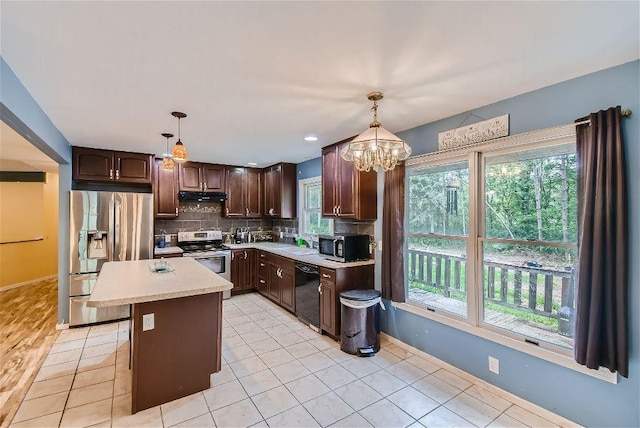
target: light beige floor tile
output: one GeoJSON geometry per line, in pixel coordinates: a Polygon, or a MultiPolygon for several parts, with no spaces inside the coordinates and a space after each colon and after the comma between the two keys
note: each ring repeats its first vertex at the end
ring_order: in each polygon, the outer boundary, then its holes
{"type": "Polygon", "coordinates": [[[472,383],[444,369],[441,369],[433,373],[433,376],[437,377],[455,387],[461,390],[464,390],[472,386],[472,383]]]}
{"type": "Polygon", "coordinates": [[[281,345],[270,336],[268,339],[253,343],[251,345],[252,350],[258,355],[279,349],[281,348],[281,345]]]}
{"type": "Polygon", "coordinates": [[[240,382],[249,396],[252,396],[261,393],[279,386],[282,384],[278,378],[268,369],[241,378],[240,382]]]}
{"type": "Polygon", "coordinates": [[[463,392],[443,405],[458,415],[478,426],[485,426],[500,415],[501,411],[498,410],[463,392]]]}
{"type": "Polygon", "coordinates": [[[250,322],[245,323],[237,325],[232,325],[232,326],[236,332],[240,335],[247,333],[249,333],[253,331],[260,330],[260,327],[254,322],[249,320],[250,322]]]}
{"type": "Polygon", "coordinates": [[[513,404],[507,400],[502,398],[495,394],[477,385],[473,385],[464,392],[479,400],[497,409],[497,410],[504,411],[509,408],[513,404]]]}
{"type": "Polygon", "coordinates": [[[372,357],[370,357],[370,361],[382,368],[395,364],[403,360],[399,357],[383,348],[382,348],[372,357]]]}
{"type": "Polygon", "coordinates": [[[261,328],[267,330],[271,328],[282,324],[280,320],[273,317],[271,318],[261,320],[259,324],[261,328]]]}
{"type": "Polygon", "coordinates": [[[104,400],[65,410],[59,427],[83,427],[93,425],[110,420],[111,416],[112,403],[112,399],[110,398],[104,400]]]}
{"type": "Polygon", "coordinates": [[[231,381],[237,379],[237,378],[231,369],[228,364],[223,364],[220,372],[215,373],[211,374],[210,379],[210,384],[212,387],[226,383],[231,381]]]}
{"type": "Polygon", "coordinates": [[[410,386],[408,386],[386,397],[391,402],[415,419],[419,419],[427,414],[437,408],[440,404],[418,391],[410,386]]]}
{"type": "Polygon", "coordinates": [[[118,376],[116,371],[116,375],[114,383],[114,387],[113,396],[118,396],[123,394],[132,393],[132,379],[130,373],[126,376],[118,376]]]}
{"type": "Polygon", "coordinates": [[[45,367],[41,367],[37,375],[34,380],[36,382],[42,381],[62,376],[73,375],[75,372],[78,364],[75,360],[70,362],[64,363],[45,367]]]}
{"type": "Polygon", "coordinates": [[[408,428],[424,428],[424,424],[423,426],[420,422],[417,421],[407,427],[408,428]]]}
{"type": "Polygon", "coordinates": [[[68,362],[76,362],[80,360],[82,349],[74,349],[76,350],[71,350],[48,355],[43,362],[42,367],[48,367],[46,366],[56,365],[68,362]]]}
{"type": "Polygon", "coordinates": [[[393,344],[388,344],[390,345],[386,345],[384,349],[385,349],[395,355],[402,359],[406,359],[411,357],[413,354],[405,349],[397,345],[393,344]]]}
{"type": "Polygon", "coordinates": [[[361,380],[368,385],[384,396],[389,395],[403,388],[407,385],[406,383],[385,370],[381,370],[370,375],[363,377],[361,380]]]}
{"type": "Polygon", "coordinates": [[[383,399],[363,409],[359,412],[365,419],[375,427],[405,427],[414,423],[414,419],[407,414],[388,400],[387,399],[383,399]]]}
{"type": "Polygon", "coordinates": [[[418,367],[411,364],[405,360],[398,363],[387,367],[385,370],[400,379],[409,384],[413,383],[424,377],[428,375],[428,373],[418,367]]]}
{"type": "Polygon", "coordinates": [[[231,405],[211,412],[217,427],[240,427],[253,425],[263,420],[261,414],[253,403],[251,399],[247,399],[231,405]]]}
{"type": "Polygon", "coordinates": [[[215,410],[246,399],[248,396],[239,380],[235,380],[203,391],[203,395],[210,410],[215,410]]]}
{"type": "MultiPolygon", "coordinates": [[[[96,336],[89,337],[86,339],[85,348],[97,346],[109,343],[118,342],[118,332],[117,332],[96,336]]],[[[128,332],[127,337],[128,339],[128,332]]]]}
{"type": "Polygon", "coordinates": [[[184,427],[205,428],[215,428],[216,426],[211,413],[206,414],[202,415],[175,425],[175,427],[184,427]]]}
{"type": "Polygon", "coordinates": [[[418,367],[426,372],[430,374],[440,369],[438,365],[432,362],[415,355],[405,360],[408,362],[418,367]]]}
{"type": "Polygon", "coordinates": [[[93,326],[91,326],[87,337],[93,337],[113,333],[117,333],[119,330],[119,323],[109,323],[93,326]]]}
{"type": "Polygon", "coordinates": [[[273,319],[273,316],[265,311],[262,311],[257,313],[249,315],[248,317],[253,321],[259,324],[260,326],[260,321],[262,320],[269,319],[273,319]]]}
{"type": "Polygon", "coordinates": [[[358,357],[344,352],[338,348],[330,348],[322,352],[334,361],[339,364],[358,357]]]}
{"type": "Polygon", "coordinates": [[[314,375],[310,375],[290,382],[285,385],[287,388],[300,403],[303,403],[331,391],[328,387],[314,375]]]}
{"type": "Polygon", "coordinates": [[[330,388],[334,390],[354,381],[357,379],[352,373],[340,365],[336,365],[317,372],[314,374],[325,384],[330,388]]]}
{"type": "Polygon", "coordinates": [[[85,328],[69,329],[60,331],[58,338],[56,339],[56,343],[60,343],[70,341],[81,339],[85,339],[90,329],[86,327],[85,328]]]}
{"type": "Polygon", "coordinates": [[[514,428],[518,427],[525,428],[529,426],[503,413],[490,423],[487,427],[494,428],[514,428]]]}
{"type": "Polygon", "coordinates": [[[90,403],[113,397],[114,381],[110,379],[110,381],[100,383],[81,388],[73,389],[69,395],[66,406],[67,409],[84,405],[90,403]]]}
{"type": "Polygon", "coordinates": [[[266,422],[271,427],[290,427],[295,428],[318,427],[320,426],[304,407],[300,405],[292,408],[270,418],[266,422]]]}
{"type": "Polygon", "coordinates": [[[116,361],[116,353],[109,353],[111,354],[106,354],[88,358],[81,358],[78,364],[78,372],[82,372],[112,365],[115,365],[116,361]]]}
{"type": "Polygon", "coordinates": [[[112,423],[112,428],[137,427],[141,428],[144,427],[162,427],[163,424],[160,406],[156,406],[136,413],[137,414],[115,418],[112,423]]]}
{"type": "Polygon", "coordinates": [[[302,342],[286,347],[287,351],[296,358],[301,358],[318,352],[320,350],[314,346],[309,342],[302,342]]]}
{"type": "Polygon", "coordinates": [[[321,426],[328,426],[340,420],[353,413],[354,411],[351,407],[342,400],[338,395],[333,392],[329,392],[329,393],[313,399],[303,404],[305,408],[321,426]]]}
{"type": "Polygon", "coordinates": [[[254,331],[247,333],[241,335],[242,339],[249,345],[257,342],[265,340],[271,338],[271,336],[264,331],[262,330],[256,330],[258,331],[254,331]]]}
{"type": "Polygon", "coordinates": [[[62,411],[58,412],[36,418],[27,420],[17,423],[13,423],[8,427],[13,428],[28,428],[57,427],[59,424],[62,417],[62,411]]]}
{"type": "Polygon", "coordinates": [[[247,345],[240,335],[236,335],[228,338],[223,338],[222,343],[222,349],[223,351],[235,348],[241,347],[247,345]]]}
{"type": "Polygon", "coordinates": [[[516,405],[513,405],[504,412],[508,416],[512,417],[520,422],[533,427],[552,427],[557,426],[550,421],[535,414],[516,405]]]}
{"type": "Polygon", "coordinates": [[[72,389],[80,388],[99,383],[111,380],[115,378],[115,366],[108,366],[105,367],[76,374],[73,384],[72,389]]]}
{"type": "Polygon", "coordinates": [[[103,344],[99,345],[90,347],[84,347],[82,354],[82,358],[89,358],[101,355],[109,354],[117,352],[117,342],[110,342],[103,344]]]}
{"type": "Polygon", "coordinates": [[[346,369],[358,378],[364,377],[369,375],[381,369],[369,360],[369,358],[355,358],[345,362],[340,365],[346,369]]]}
{"type": "Polygon", "coordinates": [[[300,404],[285,386],[281,386],[256,395],[251,398],[251,399],[265,420],[294,407],[300,404]]]}
{"type": "Polygon", "coordinates": [[[288,327],[306,340],[314,340],[322,336],[319,333],[309,328],[305,328],[305,325],[299,322],[295,322],[288,326],[288,327]]]}
{"type": "Polygon", "coordinates": [[[66,391],[58,394],[50,395],[30,400],[26,400],[22,402],[12,421],[14,423],[22,422],[29,419],[38,418],[46,415],[63,411],[68,394],[66,391]]]}
{"type": "Polygon", "coordinates": [[[330,427],[341,428],[368,428],[373,426],[358,413],[353,413],[353,414],[341,420],[330,426],[330,427]]]}
{"type": "Polygon", "coordinates": [[[322,351],[325,351],[332,348],[336,348],[339,347],[339,344],[331,339],[325,336],[321,336],[316,339],[311,340],[308,342],[317,348],[322,351]]]}
{"type": "Polygon", "coordinates": [[[259,357],[256,356],[245,359],[229,364],[235,375],[239,378],[267,369],[267,367],[262,361],[259,357]]]}
{"type": "Polygon", "coordinates": [[[461,391],[457,388],[432,375],[430,375],[412,384],[413,387],[429,397],[439,403],[443,403],[458,395],[461,391]]]}
{"type": "Polygon", "coordinates": [[[63,392],[67,392],[71,389],[71,385],[73,381],[73,375],[65,375],[67,376],[57,377],[52,379],[36,382],[33,383],[25,397],[25,400],[30,400],[32,399],[63,392]]]}
{"type": "Polygon", "coordinates": [[[248,345],[245,345],[227,349],[222,351],[222,355],[228,363],[232,363],[246,359],[251,357],[255,357],[255,353],[252,348],[248,345]]]}
{"type": "Polygon", "coordinates": [[[357,380],[333,391],[352,408],[357,411],[369,406],[374,403],[382,399],[382,395],[360,380],[357,380]]]}
{"type": "Polygon", "coordinates": [[[280,365],[275,367],[271,367],[271,370],[282,383],[287,383],[294,380],[311,374],[311,373],[303,364],[296,360],[289,363],[280,365]]]}
{"type": "Polygon", "coordinates": [[[130,392],[126,394],[113,397],[112,406],[112,420],[116,420],[122,417],[131,415],[132,396],[130,392]]]}
{"type": "Polygon", "coordinates": [[[336,365],[336,362],[322,352],[318,352],[298,359],[304,366],[312,372],[316,372],[322,370],[324,370],[336,365]]]}
{"type": "Polygon", "coordinates": [[[260,359],[268,366],[270,367],[286,363],[294,360],[294,358],[288,351],[282,348],[267,352],[259,355],[260,359]]]}
{"type": "Polygon", "coordinates": [[[281,346],[286,347],[293,345],[297,343],[300,343],[306,340],[295,332],[291,332],[283,335],[271,335],[281,346]]]}
{"type": "Polygon", "coordinates": [[[162,418],[164,426],[171,426],[193,418],[210,412],[203,394],[199,392],[161,405],[162,418]]]}
{"type": "Polygon", "coordinates": [[[432,427],[436,428],[445,427],[475,427],[472,423],[468,421],[446,408],[441,406],[418,421],[426,427],[432,427]]]}
{"type": "Polygon", "coordinates": [[[49,354],[53,354],[77,349],[82,349],[85,345],[85,338],[63,342],[58,342],[53,345],[49,351],[49,354]]]}

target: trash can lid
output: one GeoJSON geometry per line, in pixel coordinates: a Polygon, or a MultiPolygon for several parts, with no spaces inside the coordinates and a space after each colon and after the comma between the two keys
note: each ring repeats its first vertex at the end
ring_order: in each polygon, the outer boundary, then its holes
{"type": "Polygon", "coordinates": [[[376,290],[347,290],[339,293],[339,297],[348,299],[356,301],[367,301],[376,299],[380,297],[381,293],[376,290]]]}

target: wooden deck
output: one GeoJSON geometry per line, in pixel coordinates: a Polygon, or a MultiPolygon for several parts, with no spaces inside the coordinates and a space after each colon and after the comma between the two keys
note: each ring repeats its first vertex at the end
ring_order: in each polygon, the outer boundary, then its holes
{"type": "MultiPolygon", "coordinates": [[[[524,319],[511,315],[488,309],[485,309],[484,319],[485,323],[495,327],[516,333],[537,341],[541,341],[569,349],[573,349],[573,338],[560,335],[557,330],[541,325],[534,324],[524,319]]],[[[460,316],[466,317],[467,311],[466,302],[461,301],[449,298],[426,291],[410,288],[408,295],[408,300],[436,309],[440,308],[460,316]]]]}

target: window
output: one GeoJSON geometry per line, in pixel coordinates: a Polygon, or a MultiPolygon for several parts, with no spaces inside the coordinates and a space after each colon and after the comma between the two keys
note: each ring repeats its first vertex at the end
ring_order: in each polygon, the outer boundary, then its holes
{"type": "Polygon", "coordinates": [[[574,272],[577,254],[577,204],[575,135],[513,143],[517,136],[502,142],[423,156],[407,164],[406,269],[407,301],[448,318],[569,355],[573,348],[574,308],[574,272]]]}
{"type": "Polygon", "coordinates": [[[322,217],[321,207],[322,205],[322,190],[321,177],[312,177],[314,178],[304,179],[299,181],[299,228],[301,234],[310,235],[333,234],[333,220],[322,217]]]}

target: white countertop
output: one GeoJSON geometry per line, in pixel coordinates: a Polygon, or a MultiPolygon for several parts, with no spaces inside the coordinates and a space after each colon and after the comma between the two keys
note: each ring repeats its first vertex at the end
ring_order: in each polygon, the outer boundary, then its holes
{"type": "Polygon", "coordinates": [[[260,242],[258,243],[226,244],[232,249],[257,249],[266,251],[295,260],[318,266],[334,269],[348,268],[358,266],[371,265],[375,264],[375,260],[371,259],[366,261],[360,261],[344,263],[329,260],[319,255],[317,249],[313,249],[287,244],[275,242],[260,242]]]}
{"type": "Polygon", "coordinates": [[[177,254],[181,254],[183,253],[183,249],[179,247],[175,246],[169,246],[171,247],[166,247],[162,248],[156,247],[154,249],[154,255],[158,255],[177,254]]]}
{"type": "Polygon", "coordinates": [[[108,262],[103,265],[94,288],[87,305],[91,307],[105,307],[126,304],[140,303],[219,292],[232,289],[234,285],[192,258],[183,257],[168,259],[168,264],[174,271],[157,273],[151,271],[149,267],[159,260],[145,260],[108,262]]]}

